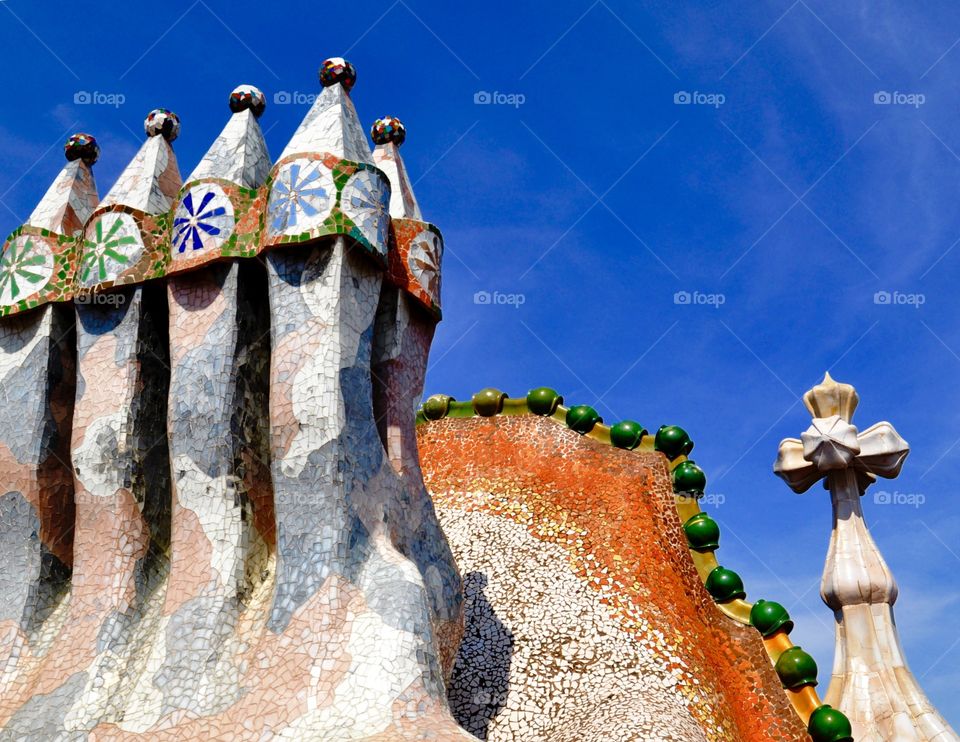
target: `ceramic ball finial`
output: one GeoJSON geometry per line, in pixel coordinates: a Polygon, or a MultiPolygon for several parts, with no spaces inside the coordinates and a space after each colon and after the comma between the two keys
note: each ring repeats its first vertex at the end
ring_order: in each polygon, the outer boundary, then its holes
{"type": "Polygon", "coordinates": [[[404,125],[398,118],[390,116],[386,116],[376,120],[372,126],[370,134],[374,143],[378,145],[386,144],[391,142],[398,146],[402,145],[405,140],[406,132],[404,125]]]}
{"type": "Polygon", "coordinates": [[[356,70],[353,65],[342,57],[333,57],[324,61],[321,66],[319,72],[319,78],[323,87],[329,87],[337,83],[341,84],[346,92],[350,92],[356,81],[356,70]]]}
{"type": "Polygon", "coordinates": [[[65,155],[68,161],[82,160],[86,165],[91,166],[98,160],[100,152],[99,146],[95,138],[91,135],[84,133],[74,133],[67,141],[64,147],[65,155]]]}
{"type": "Polygon", "coordinates": [[[263,92],[258,88],[249,84],[244,84],[237,87],[231,92],[229,100],[229,105],[232,112],[237,113],[247,110],[251,111],[255,117],[259,118],[264,112],[266,105],[266,98],[263,92]]]}
{"type": "Polygon", "coordinates": [[[180,120],[178,116],[170,110],[159,108],[150,112],[146,118],[144,124],[144,130],[148,137],[152,137],[160,135],[164,137],[168,142],[172,142],[178,137],[180,130],[180,120]]]}

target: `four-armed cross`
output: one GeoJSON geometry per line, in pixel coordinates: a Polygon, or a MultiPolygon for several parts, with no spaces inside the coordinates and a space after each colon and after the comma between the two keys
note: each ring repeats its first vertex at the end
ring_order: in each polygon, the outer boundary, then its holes
{"type": "Polygon", "coordinates": [[[831,684],[823,701],[844,712],[850,718],[856,742],[903,742],[929,740],[940,742],[959,739],[929,702],[905,662],[892,611],[898,592],[897,584],[867,528],[861,509],[861,494],[878,477],[897,477],[910,448],[889,422],[880,422],[861,432],[850,422],[859,399],[853,386],[837,383],[826,373],[823,382],[804,394],[804,401],[814,420],[801,439],[782,440],[774,470],[796,492],[803,493],[823,477],[833,504],[833,529],[821,586],[821,597],[836,615],[835,657],[831,684]]]}

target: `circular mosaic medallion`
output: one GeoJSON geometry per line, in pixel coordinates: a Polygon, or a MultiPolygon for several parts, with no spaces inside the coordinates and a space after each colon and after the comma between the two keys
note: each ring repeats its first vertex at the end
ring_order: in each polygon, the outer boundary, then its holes
{"type": "Polygon", "coordinates": [[[268,204],[267,230],[269,235],[291,235],[304,233],[321,224],[328,216],[334,202],[336,191],[331,172],[318,160],[299,160],[287,164],[278,172],[272,186],[268,204]]]}
{"type": "Polygon", "coordinates": [[[195,256],[204,251],[217,250],[232,236],[235,226],[235,216],[233,206],[229,198],[219,185],[211,183],[197,184],[189,190],[178,206],[174,217],[172,238],[173,260],[181,260],[195,256]]]}
{"type": "Polygon", "coordinates": [[[344,187],[341,198],[341,209],[345,214],[357,227],[365,239],[372,244],[381,252],[386,253],[388,222],[388,205],[389,193],[382,180],[377,174],[369,170],[360,169],[350,179],[344,187]]]}
{"type": "Polygon", "coordinates": [[[31,296],[45,287],[53,273],[54,261],[52,250],[46,242],[34,236],[22,235],[9,242],[0,259],[0,305],[7,307],[31,296]]]}
{"type": "Polygon", "coordinates": [[[108,212],[98,217],[87,229],[82,258],[78,271],[80,284],[84,287],[90,287],[109,281],[114,281],[121,273],[137,264],[144,252],[144,247],[137,222],[129,214],[115,212],[108,212]]]}
{"type": "Polygon", "coordinates": [[[408,265],[410,272],[434,304],[439,304],[440,286],[440,265],[443,246],[441,238],[435,233],[429,230],[423,230],[412,239],[408,255],[408,265]]]}

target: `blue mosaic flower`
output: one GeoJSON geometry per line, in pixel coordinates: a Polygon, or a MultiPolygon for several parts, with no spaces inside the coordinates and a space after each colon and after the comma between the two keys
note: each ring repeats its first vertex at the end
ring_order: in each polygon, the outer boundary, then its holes
{"type": "Polygon", "coordinates": [[[379,176],[368,170],[362,169],[355,173],[344,188],[341,200],[341,207],[346,215],[352,220],[367,241],[384,252],[386,248],[388,228],[388,205],[389,193],[379,176]]]}
{"type": "Polygon", "coordinates": [[[334,187],[329,171],[317,161],[307,163],[295,162],[280,171],[273,185],[268,209],[271,231],[275,233],[289,233],[293,227],[299,232],[307,231],[325,218],[334,196],[334,187]]]}
{"type": "Polygon", "coordinates": [[[181,201],[174,219],[174,229],[173,244],[178,253],[185,253],[188,247],[193,251],[220,246],[233,233],[234,215],[228,196],[217,186],[210,183],[191,189],[181,201]]]}

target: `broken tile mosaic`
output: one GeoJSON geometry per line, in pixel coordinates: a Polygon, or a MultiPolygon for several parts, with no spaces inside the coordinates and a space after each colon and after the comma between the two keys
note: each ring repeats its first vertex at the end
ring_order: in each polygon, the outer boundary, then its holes
{"type": "Polygon", "coordinates": [[[562,396],[544,387],[519,400],[487,388],[465,403],[438,394],[417,411],[441,306],[443,236],[422,214],[400,151],[408,132],[398,118],[386,115],[371,126],[372,151],[349,95],[358,75],[349,61],[332,57],[320,66],[321,92],[277,160],[271,158],[260,125],[267,96],[249,83],[229,94],[230,117],[192,173],[182,180],[174,148],[181,119],[162,107],[147,115],[143,145],[101,201],[92,174],[100,149],[91,135],[75,134],[65,145],[66,164],[30,217],[7,238],[0,261],[0,590],[0,740],[550,740],[847,740],[848,717],[820,702],[805,654],[788,641],[793,621],[776,602],[745,603],[738,575],[724,569],[730,595],[709,592],[718,528],[696,505],[706,476],[687,456],[693,444],[683,429],[667,425],[654,437],[632,420],[607,428],[590,406],[564,407],[562,396]],[[795,656],[802,670],[786,684],[773,662],[795,656]]]}

